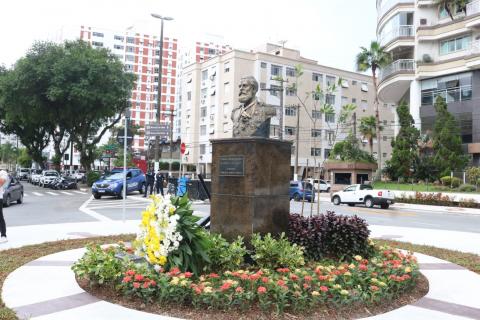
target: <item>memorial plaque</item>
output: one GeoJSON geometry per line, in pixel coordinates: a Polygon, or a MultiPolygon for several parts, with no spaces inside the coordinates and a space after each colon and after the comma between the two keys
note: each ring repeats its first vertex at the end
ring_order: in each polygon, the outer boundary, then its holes
{"type": "Polygon", "coordinates": [[[219,176],[244,176],[244,156],[220,156],[219,159],[219,176]]]}

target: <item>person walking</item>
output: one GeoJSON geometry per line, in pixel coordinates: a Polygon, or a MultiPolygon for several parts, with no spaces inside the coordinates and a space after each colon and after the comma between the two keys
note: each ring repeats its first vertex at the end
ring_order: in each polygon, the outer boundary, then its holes
{"type": "Polygon", "coordinates": [[[155,180],[155,176],[152,170],[151,169],[146,173],[145,178],[146,176],[146,183],[144,197],[146,197],[148,188],[150,187],[150,195],[154,194],[153,193],[154,184],[155,180]]]}
{"type": "Polygon", "coordinates": [[[160,194],[159,193],[163,196],[164,196],[164,190],[163,192],[164,182],[165,179],[163,175],[159,170],[156,175],[156,194],[160,194]]]}
{"type": "Polygon", "coordinates": [[[6,224],[3,213],[3,196],[5,189],[8,185],[9,181],[9,177],[7,172],[4,170],[0,170],[0,202],[1,200],[0,207],[0,243],[4,243],[7,242],[6,228],[6,224]]]}

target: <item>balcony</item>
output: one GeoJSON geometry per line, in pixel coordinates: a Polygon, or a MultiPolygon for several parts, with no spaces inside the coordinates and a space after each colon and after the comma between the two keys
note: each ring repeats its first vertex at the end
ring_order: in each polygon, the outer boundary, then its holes
{"type": "Polygon", "coordinates": [[[405,94],[409,88],[411,82],[415,76],[415,69],[416,65],[414,59],[400,59],[395,61],[388,66],[380,70],[378,91],[379,93],[379,98],[386,103],[398,103],[399,101],[405,94]]]}
{"type": "Polygon", "coordinates": [[[381,6],[377,11],[378,16],[377,17],[377,22],[379,22],[382,18],[390,9],[399,4],[414,4],[414,0],[385,0],[383,4],[381,6]]]}
{"type": "Polygon", "coordinates": [[[467,14],[466,15],[468,16],[480,13],[480,2],[479,0],[475,0],[467,4],[467,11],[466,9],[467,14]]]}
{"type": "MultiPolygon", "coordinates": [[[[413,39],[414,35],[414,26],[412,25],[400,25],[389,32],[383,35],[379,40],[381,46],[384,46],[398,39],[411,38],[413,39]]],[[[412,45],[414,45],[413,42],[412,45]]]]}

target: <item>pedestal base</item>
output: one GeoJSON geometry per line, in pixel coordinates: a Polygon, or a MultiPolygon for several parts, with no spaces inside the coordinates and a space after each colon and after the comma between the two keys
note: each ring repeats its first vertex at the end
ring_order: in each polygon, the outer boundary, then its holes
{"type": "Polygon", "coordinates": [[[251,238],[252,233],[268,233],[277,234],[287,231],[290,205],[289,193],[291,142],[262,138],[236,138],[232,139],[212,140],[212,188],[211,211],[211,232],[219,233],[227,239],[232,240],[241,235],[248,242],[251,238]]]}

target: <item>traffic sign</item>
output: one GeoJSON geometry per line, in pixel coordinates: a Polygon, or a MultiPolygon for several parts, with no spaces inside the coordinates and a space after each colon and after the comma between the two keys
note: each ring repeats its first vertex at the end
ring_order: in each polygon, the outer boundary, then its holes
{"type": "Polygon", "coordinates": [[[180,150],[180,151],[182,155],[184,154],[186,150],[186,146],[185,143],[181,143],[180,150]]]}

